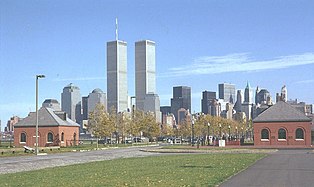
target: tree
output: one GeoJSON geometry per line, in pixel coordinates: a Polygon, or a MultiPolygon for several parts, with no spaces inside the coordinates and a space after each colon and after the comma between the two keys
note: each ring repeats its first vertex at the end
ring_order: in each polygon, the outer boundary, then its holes
{"type": "Polygon", "coordinates": [[[185,119],[183,120],[182,120],[179,127],[178,126],[179,130],[179,135],[180,133],[183,137],[187,138],[185,137],[190,137],[192,132],[191,130],[192,130],[191,126],[192,126],[191,122],[189,120],[185,119]]]}
{"type": "Polygon", "coordinates": [[[157,123],[154,114],[148,112],[148,113],[138,110],[134,110],[133,117],[133,118],[129,125],[130,130],[133,135],[137,136],[141,136],[142,132],[144,135],[144,136],[148,137],[151,139],[160,135],[161,131],[160,128],[160,124],[157,123]]]}
{"type": "Polygon", "coordinates": [[[168,125],[169,124],[162,124],[161,129],[161,136],[170,136],[174,135],[174,131],[173,127],[168,125]]]}
{"type": "Polygon", "coordinates": [[[106,137],[111,136],[112,131],[113,133],[114,126],[114,122],[107,112],[105,110],[105,106],[102,104],[97,104],[94,110],[95,111],[90,112],[89,116],[88,125],[87,127],[89,132],[91,132],[97,139],[97,140],[102,137],[106,137]]]}
{"type": "Polygon", "coordinates": [[[157,137],[160,133],[160,124],[157,123],[156,120],[155,116],[151,113],[147,113],[144,115],[143,124],[144,128],[143,129],[143,133],[151,140],[155,137],[157,137]]]}

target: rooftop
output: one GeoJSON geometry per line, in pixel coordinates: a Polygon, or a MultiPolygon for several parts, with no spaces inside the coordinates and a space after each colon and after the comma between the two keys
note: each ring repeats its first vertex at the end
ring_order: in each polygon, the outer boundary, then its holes
{"type": "Polygon", "coordinates": [[[253,120],[253,122],[309,122],[312,120],[309,118],[303,113],[297,110],[289,104],[283,101],[279,101],[274,105],[272,106],[267,109],[253,120]]]}
{"type": "MultiPolygon", "coordinates": [[[[76,123],[67,117],[66,118],[65,112],[59,111],[54,111],[53,109],[44,107],[41,107],[38,111],[38,126],[80,126],[80,125],[76,123]],[[65,120],[59,117],[61,113],[63,113],[65,117],[65,120]]],[[[13,126],[16,127],[29,127],[36,126],[36,112],[30,112],[28,116],[13,126]]]]}

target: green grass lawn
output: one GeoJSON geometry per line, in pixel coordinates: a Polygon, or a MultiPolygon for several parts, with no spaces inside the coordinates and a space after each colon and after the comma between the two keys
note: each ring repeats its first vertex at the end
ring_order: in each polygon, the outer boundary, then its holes
{"type": "Polygon", "coordinates": [[[252,164],[257,160],[265,156],[265,154],[191,154],[189,155],[179,155],[161,156],[137,158],[120,159],[83,164],[46,169],[35,171],[0,175],[1,186],[77,186],[163,186],[214,186],[219,184],[231,176],[246,168],[252,164]]]}

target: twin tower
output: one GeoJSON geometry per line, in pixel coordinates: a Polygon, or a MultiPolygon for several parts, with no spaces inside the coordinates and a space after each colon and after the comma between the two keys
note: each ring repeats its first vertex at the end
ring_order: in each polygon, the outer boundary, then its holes
{"type": "MultiPolygon", "coordinates": [[[[156,115],[160,110],[160,103],[158,95],[156,93],[156,85],[155,42],[147,40],[135,42],[135,91],[136,109],[138,110],[154,112],[156,115]]],[[[107,105],[108,109],[113,107],[119,112],[125,112],[129,110],[131,106],[130,104],[131,102],[128,95],[127,66],[127,42],[116,39],[115,41],[107,42],[107,105]]]]}

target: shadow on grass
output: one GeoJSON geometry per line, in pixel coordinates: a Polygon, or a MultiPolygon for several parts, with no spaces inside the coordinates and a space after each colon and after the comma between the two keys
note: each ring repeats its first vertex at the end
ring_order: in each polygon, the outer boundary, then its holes
{"type": "Polygon", "coordinates": [[[192,165],[194,166],[190,165],[191,166],[188,165],[186,166],[179,166],[182,168],[205,168],[203,169],[209,168],[213,168],[213,166],[196,166],[192,165]]]}

